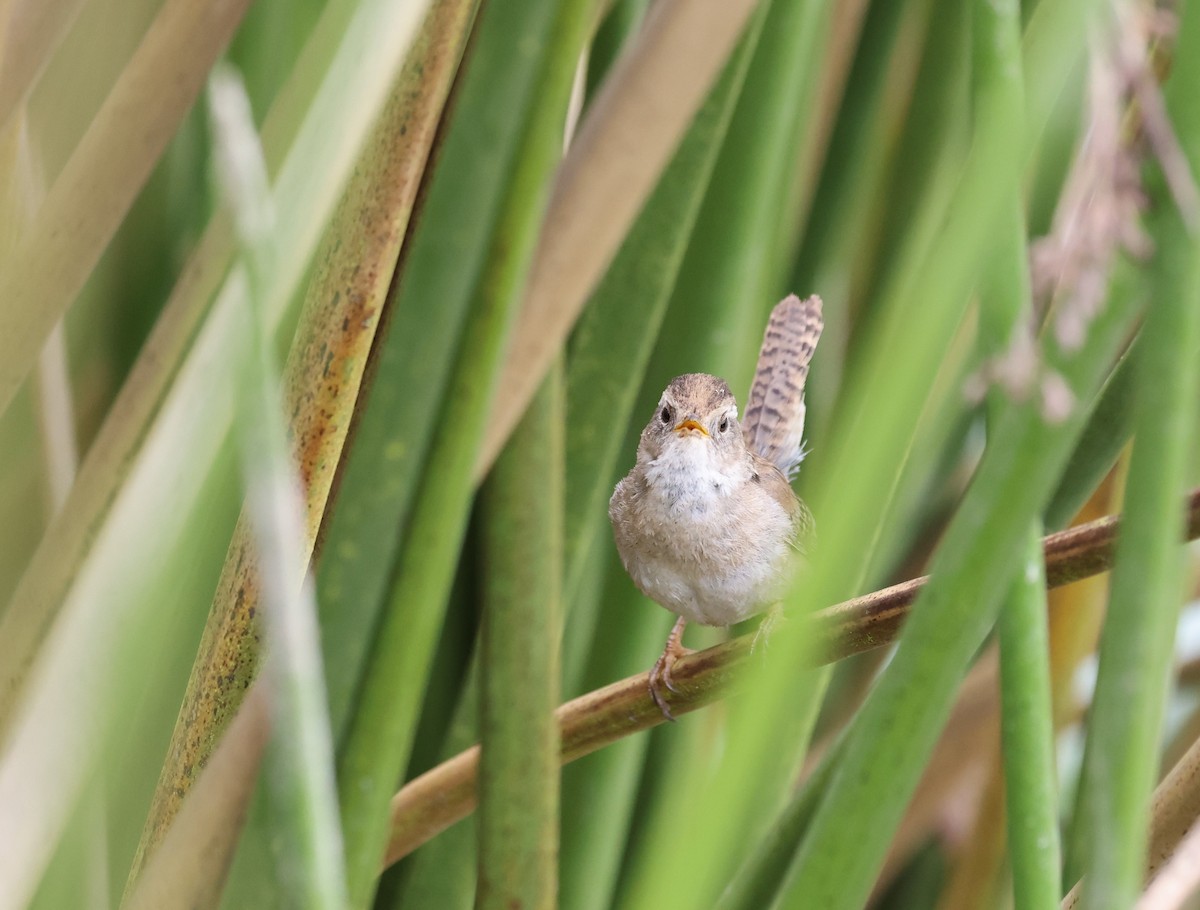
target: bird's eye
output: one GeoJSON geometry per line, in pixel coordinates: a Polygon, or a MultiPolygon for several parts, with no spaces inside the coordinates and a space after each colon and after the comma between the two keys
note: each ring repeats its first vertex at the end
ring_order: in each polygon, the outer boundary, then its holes
{"type": "Polygon", "coordinates": [[[727,432],[729,426],[729,422],[728,418],[723,417],[719,423],[718,428],[719,432],[723,433],[727,432]]]}
{"type": "Polygon", "coordinates": [[[672,414],[669,406],[664,406],[660,413],[660,418],[663,424],[669,424],[672,419],[672,414]]]}

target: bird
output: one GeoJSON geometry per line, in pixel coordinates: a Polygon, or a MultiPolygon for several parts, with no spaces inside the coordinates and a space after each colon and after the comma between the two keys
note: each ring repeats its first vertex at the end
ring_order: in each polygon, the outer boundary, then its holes
{"type": "Polygon", "coordinates": [[[670,669],[688,651],[681,642],[687,622],[727,627],[771,607],[773,615],[794,573],[807,557],[814,534],[814,516],[789,485],[804,456],[805,387],[809,365],[823,329],[822,300],[815,295],[802,299],[792,294],[776,305],[769,316],[743,421],[739,421],[737,401],[724,379],[705,373],[686,373],[669,381],[640,437],[635,465],[615,487],[608,507],[618,554],[637,589],[678,617],[648,680],[649,694],[667,720],[675,720],[660,687],[674,692],[670,669]]]}

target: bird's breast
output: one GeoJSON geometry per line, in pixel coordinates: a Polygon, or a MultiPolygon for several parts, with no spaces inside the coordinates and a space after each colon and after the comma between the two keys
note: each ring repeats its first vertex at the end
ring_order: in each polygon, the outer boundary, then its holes
{"type": "Polygon", "coordinates": [[[657,602],[692,621],[710,625],[728,625],[754,614],[780,595],[791,559],[791,518],[784,508],[750,480],[734,484],[725,473],[719,476],[702,468],[686,473],[670,469],[658,470],[650,463],[640,479],[627,478],[613,496],[612,514],[616,540],[623,562],[639,589],[657,602]]]}

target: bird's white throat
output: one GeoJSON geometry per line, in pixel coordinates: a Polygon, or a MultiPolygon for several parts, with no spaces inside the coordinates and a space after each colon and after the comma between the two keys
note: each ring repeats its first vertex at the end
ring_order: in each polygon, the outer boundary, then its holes
{"type": "Polygon", "coordinates": [[[659,455],[646,465],[646,478],[649,489],[673,505],[686,506],[696,501],[707,502],[731,495],[745,479],[746,469],[744,459],[735,459],[721,453],[710,439],[694,433],[669,440],[659,455]]]}

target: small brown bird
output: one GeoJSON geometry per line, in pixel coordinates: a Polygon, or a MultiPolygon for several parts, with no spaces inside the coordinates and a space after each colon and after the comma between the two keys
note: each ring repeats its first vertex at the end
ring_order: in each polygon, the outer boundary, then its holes
{"type": "Polygon", "coordinates": [[[659,688],[661,682],[672,692],[671,666],[688,651],[680,641],[687,621],[726,627],[777,603],[806,548],[813,527],[812,515],[788,483],[803,457],[804,389],[810,361],[823,327],[820,298],[790,296],[774,307],[767,326],[743,425],[739,425],[736,401],[725,381],[709,374],[685,374],[672,380],[659,400],[655,413],[641,435],[634,468],[618,483],[608,506],[616,544],[624,565],[639,591],[679,616],[649,677],[650,694],[666,718],[674,720],[659,688]]]}

